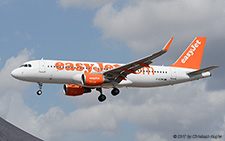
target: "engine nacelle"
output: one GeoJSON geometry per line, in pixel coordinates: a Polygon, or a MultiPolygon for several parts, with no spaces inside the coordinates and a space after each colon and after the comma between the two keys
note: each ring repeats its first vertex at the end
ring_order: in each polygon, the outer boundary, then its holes
{"type": "Polygon", "coordinates": [[[87,86],[99,86],[103,84],[104,80],[104,78],[102,74],[94,74],[90,73],[86,73],[82,75],[82,80],[84,85],[87,86]]]}
{"type": "Polygon", "coordinates": [[[77,74],[73,76],[73,80],[76,85],[89,86],[99,86],[103,84],[103,82],[105,82],[104,76],[101,74],[85,73],[83,74],[77,74]]]}
{"type": "Polygon", "coordinates": [[[78,86],[73,84],[69,85],[70,84],[65,84],[63,88],[64,90],[65,95],[70,96],[79,96],[84,94],[82,93],[87,93],[91,92],[91,89],[82,87],[83,86],[78,86]]]}

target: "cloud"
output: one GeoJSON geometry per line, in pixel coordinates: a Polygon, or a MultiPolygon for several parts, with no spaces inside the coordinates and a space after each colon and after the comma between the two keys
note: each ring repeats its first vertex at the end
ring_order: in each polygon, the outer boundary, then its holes
{"type": "Polygon", "coordinates": [[[29,33],[25,32],[24,33],[18,30],[13,33],[16,35],[16,36],[21,38],[24,39],[28,40],[31,39],[31,35],[29,33]]]}
{"type": "Polygon", "coordinates": [[[205,36],[210,35],[214,38],[222,37],[223,33],[223,26],[225,23],[224,17],[225,15],[224,8],[225,2],[222,0],[215,1],[209,0],[201,0],[197,1],[191,0],[188,1],[184,0],[175,0],[169,1],[165,0],[161,1],[137,0],[132,3],[129,3],[121,9],[115,8],[113,4],[108,4],[104,6],[98,11],[94,20],[95,26],[101,30],[104,38],[111,38],[123,41],[135,52],[141,52],[150,51],[155,48],[159,48],[162,46],[162,42],[166,42],[172,36],[180,42],[182,42],[188,39],[192,39],[196,36],[205,36]]]}
{"type": "MultiPolygon", "coordinates": [[[[0,94],[1,92],[0,99],[0,115],[5,118],[9,118],[10,120],[11,116],[12,110],[17,113],[21,113],[23,110],[23,108],[19,109],[22,111],[17,111],[17,108],[20,108],[21,99],[21,95],[18,93],[22,92],[27,89],[28,85],[27,83],[22,83],[24,82],[17,81],[11,77],[11,71],[16,68],[23,63],[29,59],[32,53],[32,51],[27,51],[29,50],[25,49],[16,57],[12,57],[7,60],[3,68],[1,69],[0,73],[0,77],[2,81],[0,81],[0,94]]],[[[18,117],[14,115],[15,117],[12,118],[18,117]]]]}
{"type": "MultiPolygon", "coordinates": [[[[98,93],[96,92],[79,97],[68,97],[63,100],[67,103],[76,103],[74,110],[68,112],[60,106],[53,106],[44,112],[34,110],[31,106],[24,102],[24,95],[30,84],[13,79],[10,75],[10,71],[31,58],[33,52],[26,49],[16,57],[12,57],[6,61],[5,65],[0,72],[0,78],[5,81],[0,81],[0,115],[19,127],[45,140],[61,140],[65,139],[72,140],[76,139],[81,140],[91,134],[90,138],[95,137],[106,139],[105,135],[116,136],[120,136],[124,131],[118,131],[122,122],[126,121],[138,129],[134,134],[134,140],[173,140],[173,134],[219,134],[224,136],[225,126],[225,111],[224,113],[225,99],[225,89],[211,89],[208,92],[209,83],[214,82],[211,86],[216,85],[224,86],[224,80],[223,69],[215,70],[213,77],[201,80],[178,85],[159,88],[135,89],[131,88],[127,89],[121,89],[121,94],[116,97],[107,96],[107,101],[103,103],[98,103],[97,100],[98,93]]],[[[168,39],[173,35],[176,40],[173,46],[181,47],[187,39],[187,44],[197,35],[205,36],[209,37],[207,41],[208,51],[205,58],[205,65],[219,64],[223,64],[224,57],[223,52],[225,51],[223,47],[224,43],[223,39],[224,29],[222,25],[224,25],[224,3],[222,0],[214,1],[195,1],[174,0],[170,1],[150,1],[144,0],[128,2],[120,9],[115,8],[115,5],[107,2],[99,1],[95,3],[88,1],[70,1],[61,0],[60,3],[64,8],[73,7],[87,7],[93,8],[100,7],[94,20],[94,25],[101,30],[105,39],[111,38],[125,42],[134,52],[141,52],[154,50],[163,44],[163,41],[168,39]],[[217,56],[222,56],[219,60],[217,56]]],[[[171,56],[178,56],[176,50],[171,56]]],[[[182,46],[179,50],[185,50],[182,46]]],[[[22,34],[18,31],[17,35],[22,34]]],[[[107,90],[103,93],[109,93],[107,90]]]]}
{"type": "Polygon", "coordinates": [[[3,93],[8,91],[12,89],[10,88],[17,90],[15,91],[22,90],[23,90],[24,83],[22,83],[19,81],[14,81],[14,80],[11,76],[11,71],[16,68],[20,65],[26,61],[30,58],[33,51],[29,51],[26,49],[25,49],[16,57],[12,57],[8,59],[3,67],[0,72],[0,78],[5,81],[0,81],[1,91],[3,93]]]}
{"type": "MultiPolygon", "coordinates": [[[[0,116],[4,118],[12,123],[17,126],[28,132],[33,134],[34,135],[38,135],[43,134],[44,138],[46,135],[41,131],[45,131],[49,128],[46,128],[45,130],[41,129],[43,124],[39,124],[42,116],[38,116],[38,112],[33,110],[29,106],[25,104],[24,99],[24,94],[27,89],[29,85],[28,83],[19,81],[11,77],[11,71],[19,66],[23,63],[31,59],[31,57],[33,53],[33,50],[29,51],[26,49],[19,53],[17,57],[12,57],[8,59],[5,63],[4,67],[0,70],[0,79],[5,81],[0,81],[0,116]]],[[[52,109],[49,109],[49,113],[51,113],[52,109]]],[[[51,117],[52,120],[55,119],[51,117]]]]}
{"type": "MultiPolygon", "coordinates": [[[[67,101],[78,102],[77,108],[65,114],[65,109],[59,106],[54,106],[46,110],[48,112],[42,113],[37,112],[24,102],[24,94],[29,85],[11,78],[10,73],[11,70],[20,64],[30,59],[32,51],[25,50],[16,57],[12,57],[6,61],[5,65],[0,72],[0,77],[7,81],[0,83],[0,115],[17,126],[34,135],[45,140],[59,140],[66,139],[71,140],[75,138],[78,139],[84,139],[88,134],[90,137],[97,136],[102,139],[106,139],[110,136],[111,137],[119,136],[120,134],[119,130],[121,122],[126,121],[130,124],[139,129],[134,135],[134,139],[138,141],[141,140],[173,140],[173,134],[217,134],[224,135],[225,119],[224,121],[225,114],[224,110],[225,102],[225,90],[207,91],[206,89],[207,79],[178,85],[159,88],[135,89],[121,89],[121,93],[118,97],[107,96],[108,98],[106,102],[102,103],[97,102],[97,98],[98,94],[95,92],[91,95],[85,95],[81,97],[68,97],[67,101]],[[90,135],[94,132],[97,135],[90,135]],[[85,104],[90,102],[92,104],[85,104]]],[[[104,91],[104,93],[109,93],[109,91],[104,91]]],[[[211,77],[207,80],[210,81],[211,77]]]]}
{"type": "Polygon", "coordinates": [[[224,89],[223,85],[224,83],[225,75],[223,75],[224,65],[223,61],[225,58],[223,54],[225,50],[224,46],[225,42],[223,38],[225,31],[224,27],[225,23],[225,9],[224,11],[225,1],[221,0],[214,1],[212,0],[198,0],[197,2],[193,0],[185,1],[187,0],[159,0],[161,1],[153,0],[135,0],[128,3],[128,1],[122,8],[118,8],[113,4],[107,4],[101,7],[97,12],[93,22],[96,27],[101,30],[103,39],[117,42],[117,41],[125,43],[131,50],[136,59],[139,56],[147,55],[155,52],[161,49],[169,39],[169,38],[174,37],[170,50],[166,55],[156,59],[153,63],[158,62],[168,65],[172,64],[180,55],[196,36],[206,36],[207,40],[203,60],[202,67],[205,67],[213,65],[218,65],[221,67],[214,71],[214,79],[207,84],[207,89],[211,90],[214,89],[224,89]]]}
{"type": "Polygon", "coordinates": [[[142,133],[138,132],[136,135],[136,141],[166,141],[166,139],[165,139],[161,137],[159,137],[161,136],[156,134],[142,133]]]}
{"type": "Polygon", "coordinates": [[[224,118],[225,113],[223,111],[225,96],[223,95],[224,91],[216,91],[210,92],[206,91],[206,80],[202,80],[184,84],[161,88],[145,89],[138,89],[137,93],[132,90],[129,90],[129,95],[114,98],[107,102],[95,105],[91,105],[90,107],[79,108],[61,118],[56,124],[57,129],[61,129],[60,133],[72,131],[89,133],[87,132],[99,130],[102,132],[114,132],[115,137],[117,134],[116,132],[121,121],[125,120],[134,125],[141,131],[136,134],[136,140],[147,140],[153,137],[160,140],[172,140],[173,135],[182,133],[189,134],[224,134],[221,129],[225,125],[224,118]],[[140,100],[143,103],[139,103],[140,100]]]}
{"type": "Polygon", "coordinates": [[[65,8],[72,7],[91,8],[96,8],[106,4],[111,3],[116,0],[106,0],[108,1],[104,0],[59,0],[59,4],[63,7],[65,8]]]}

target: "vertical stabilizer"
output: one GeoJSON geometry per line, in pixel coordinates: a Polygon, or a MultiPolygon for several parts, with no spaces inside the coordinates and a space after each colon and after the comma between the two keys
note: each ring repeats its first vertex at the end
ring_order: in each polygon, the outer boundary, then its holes
{"type": "Polygon", "coordinates": [[[184,68],[197,69],[197,70],[201,68],[200,67],[202,59],[204,49],[206,40],[206,37],[196,37],[194,40],[188,47],[184,52],[173,65],[170,66],[173,67],[180,67],[184,68]]]}

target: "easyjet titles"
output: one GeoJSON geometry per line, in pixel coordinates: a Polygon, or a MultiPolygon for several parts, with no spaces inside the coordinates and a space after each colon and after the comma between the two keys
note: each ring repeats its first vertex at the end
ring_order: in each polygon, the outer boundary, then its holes
{"type": "MultiPolygon", "coordinates": [[[[103,63],[97,63],[93,64],[87,63],[73,63],[69,62],[65,63],[61,62],[56,62],[55,65],[56,69],[62,71],[60,70],[73,71],[85,71],[85,73],[92,73],[93,71],[98,72],[106,71],[120,66],[121,65],[115,64],[108,64],[104,65],[103,63]]],[[[154,68],[150,67],[151,66],[147,67],[148,66],[144,67],[138,71],[135,72],[135,74],[140,74],[142,71],[144,75],[145,73],[145,71],[143,70],[147,69],[147,73],[149,76],[150,72],[149,69],[153,70],[152,71],[153,76],[154,74],[154,68]]],[[[130,71],[132,70],[128,70],[126,71],[130,71]]]]}
{"type": "Polygon", "coordinates": [[[187,60],[188,61],[189,58],[194,55],[194,53],[201,43],[199,40],[196,40],[196,42],[192,44],[189,50],[183,58],[182,60],[181,58],[181,62],[184,64],[187,60]]]}

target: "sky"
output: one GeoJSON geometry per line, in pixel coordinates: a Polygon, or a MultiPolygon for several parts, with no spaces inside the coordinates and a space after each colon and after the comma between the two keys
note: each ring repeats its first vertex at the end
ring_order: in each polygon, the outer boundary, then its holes
{"type": "Polygon", "coordinates": [[[95,139],[101,141],[106,140],[110,141],[119,140],[144,141],[172,141],[174,135],[223,135],[222,139],[216,140],[224,140],[225,136],[225,86],[224,64],[225,40],[225,0],[112,0],[38,0],[19,0],[0,0],[0,102],[0,116],[22,129],[42,139],[50,141],[71,140],[80,140],[87,141],[95,139]],[[107,101],[100,103],[97,99],[99,93],[95,91],[79,97],[68,97],[63,94],[62,85],[54,84],[44,84],[42,96],[35,95],[38,88],[38,84],[19,81],[11,77],[10,72],[26,61],[43,58],[48,59],[73,60],[107,62],[126,63],[153,53],[160,50],[170,38],[174,37],[170,50],[164,55],[154,60],[153,65],[171,65],[176,60],[196,36],[203,36],[207,37],[201,68],[216,65],[221,66],[212,71],[212,77],[182,84],[157,88],[122,88],[120,93],[117,97],[110,96],[110,90],[102,90],[107,97],[107,101]]]}

